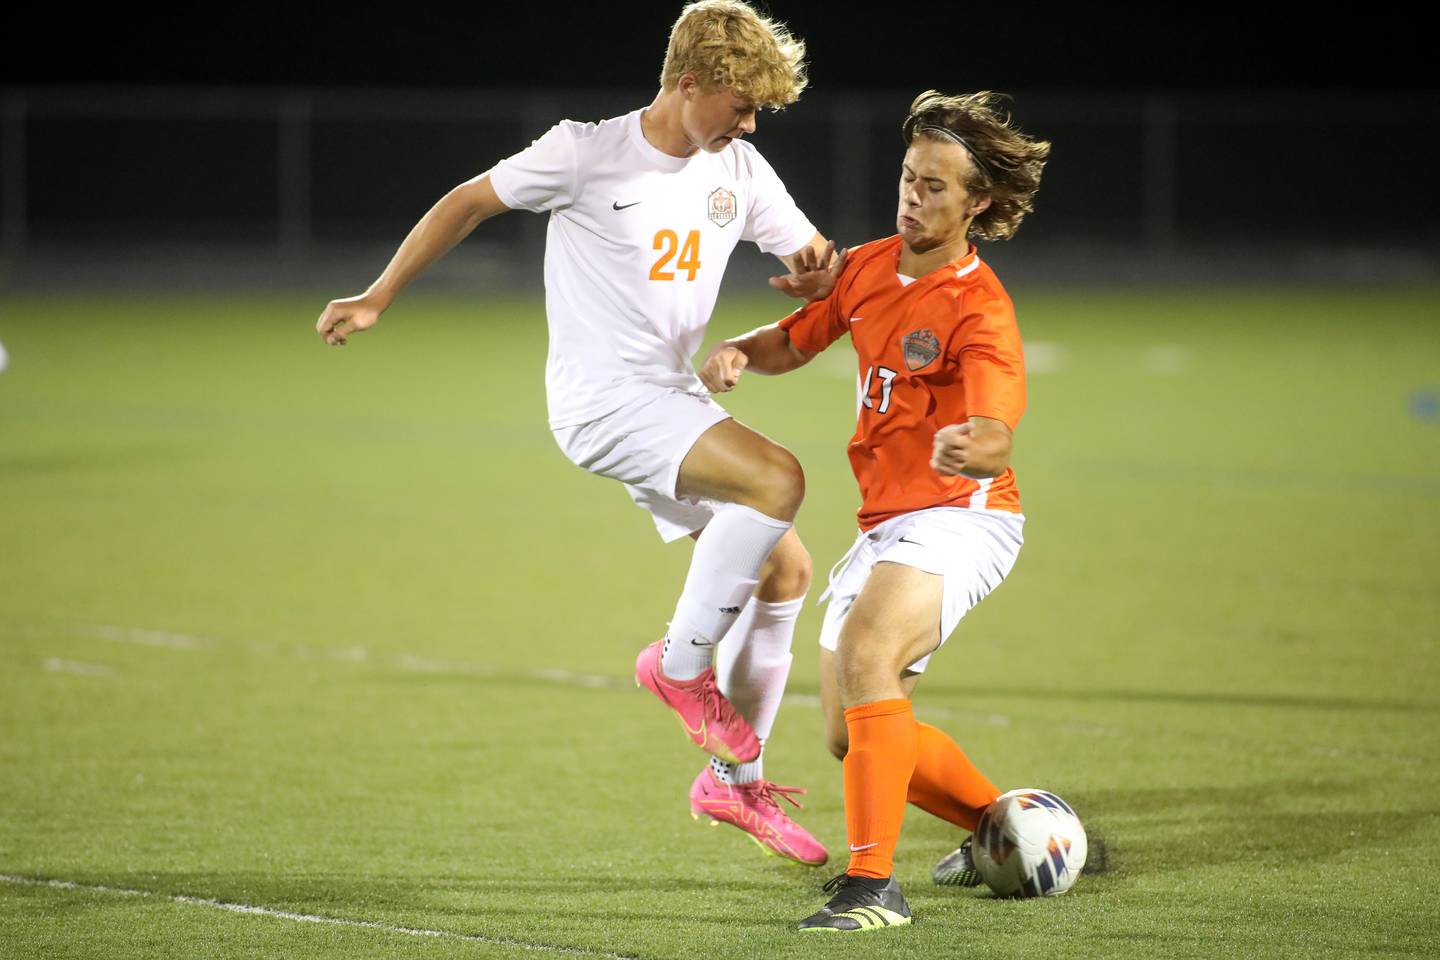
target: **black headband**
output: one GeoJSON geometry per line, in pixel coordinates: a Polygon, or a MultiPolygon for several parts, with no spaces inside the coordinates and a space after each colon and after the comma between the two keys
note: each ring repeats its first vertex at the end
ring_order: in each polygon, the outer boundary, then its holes
{"type": "Polygon", "coordinates": [[[913,129],[912,133],[925,133],[939,136],[950,140],[964,147],[971,157],[973,162],[988,179],[992,182],[996,179],[991,169],[978,154],[963,138],[953,131],[944,127],[932,124],[919,123],[913,129]]]}

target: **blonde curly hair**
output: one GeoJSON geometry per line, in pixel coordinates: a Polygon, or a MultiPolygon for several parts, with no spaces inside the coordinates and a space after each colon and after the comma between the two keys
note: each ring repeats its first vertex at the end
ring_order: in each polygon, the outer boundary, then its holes
{"type": "Polygon", "coordinates": [[[1002,104],[1008,97],[989,91],[950,96],[929,89],[914,100],[901,131],[908,147],[918,137],[961,143],[974,161],[966,187],[970,193],[991,197],[990,206],[975,217],[969,234],[987,240],[1009,239],[1016,233],[1023,218],[1032,211],[1042,172],[1051,149],[1051,143],[1026,136],[1015,124],[1002,104]]]}
{"type": "Polygon", "coordinates": [[[804,42],[791,34],[785,25],[761,16],[754,8],[739,0],[700,0],[685,7],[672,29],[661,76],[662,89],[673,91],[682,75],[692,72],[705,89],[729,88],[739,97],[757,106],[779,108],[796,101],[807,84],[804,42]]]}

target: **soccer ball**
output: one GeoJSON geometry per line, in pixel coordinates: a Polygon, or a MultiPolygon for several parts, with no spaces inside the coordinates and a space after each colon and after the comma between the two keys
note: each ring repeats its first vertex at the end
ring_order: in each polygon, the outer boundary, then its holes
{"type": "Polygon", "coordinates": [[[1072,808],[1056,794],[1034,788],[1024,788],[1010,791],[997,798],[983,813],[974,834],[973,857],[981,877],[997,895],[1027,897],[1060,895],[1072,886],[1084,867],[1088,848],[1085,830],[1072,808]]]}

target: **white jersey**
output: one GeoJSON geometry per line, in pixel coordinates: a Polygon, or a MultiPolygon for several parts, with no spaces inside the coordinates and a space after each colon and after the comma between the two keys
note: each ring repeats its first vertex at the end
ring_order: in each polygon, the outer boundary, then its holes
{"type": "Polygon", "coordinates": [[[651,385],[703,391],[691,359],[700,346],[729,256],[740,239],[752,241],[768,254],[793,255],[816,234],[773,170],[751,144],[736,139],[717,153],[699,152],[685,159],[666,155],[644,139],[638,111],[594,124],[563,120],[525,150],[496,164],[489,177],[500,200],[509,208],[549,212],[544,273],[550,341],[546,377],[550,424],[555,428],[592,421],[618,410],[651,385]]]}

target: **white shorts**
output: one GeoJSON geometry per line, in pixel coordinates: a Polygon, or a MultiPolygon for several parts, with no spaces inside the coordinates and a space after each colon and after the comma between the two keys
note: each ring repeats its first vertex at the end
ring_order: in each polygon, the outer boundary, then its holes
{"type": "Polygon", "coordinates": [[[663,540],[668,543],[705,527],[721,503],[705,499],[679,499],[675,494],[681,464],[702,433],[731,416],[706,393],[689,393],[671,388],[654,387],[652,396],[644,397],[599,420],[553,429],[553,436],[566,457],[586,471],[620,481],[636,504],[649,511],[663,540]]]}
{"type": "MultiPolygon", "coordinates": [[[[829,586],[820,599],[829,598],[820,635],[820,646],[832,651],[837,649],[838,640],[851,607],[864,586],[874,565],[882,561],[898,563],[944,577],[939,644],[943,644],[965,614],[1000,584],[1013,567],[1023,542],[1024,515],[1009,512],[950,508],[932,508],[896,516],[859,535],[855,543],[831,572],[829,586]]],[[[907,667],[910,672],[923,672],[932,654],[928,654],[907,667]]]]}

